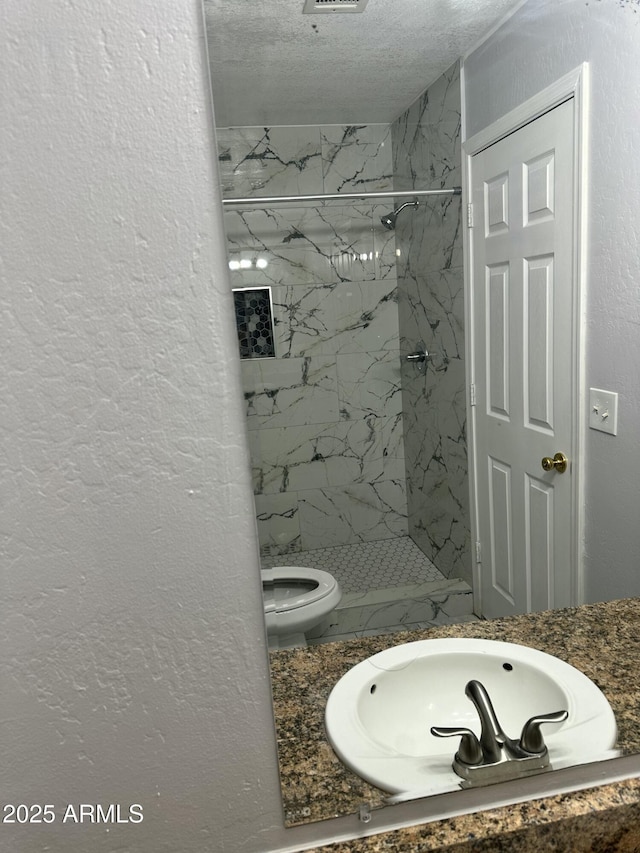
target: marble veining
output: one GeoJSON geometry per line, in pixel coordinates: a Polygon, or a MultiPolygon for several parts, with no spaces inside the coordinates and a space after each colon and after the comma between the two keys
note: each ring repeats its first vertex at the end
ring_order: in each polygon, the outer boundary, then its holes
{"type": "Polygon", "coordinates": [[[309,643],[332,641],[366,637],[434,627],[447,624],[473,621],[477,618],[472,614],[473,602],[472,590],[466,582],[456,579],[446,579],[441,576],[440,580],[423,582],[402,586],[384,587],[366,592],[347,593],[325,624],[320,625],[308,635],[309,643]]]}
{"type": "Polygon", "coordinates": [[[326,192],[384,191],[393,189],[393,179],[391,167],[391,133],[389,127],[360,125],[343,127],[339,126],[326,126],[321,128],[321,135],[323,159],[323,172],[326,192]],[[379,168],[382,163],[388,166],[387,170],[379,168]]]}
{"type": "Polygon", "coordinates": [[[250,281],[255,284],[304,284],[329,281],[363,281],[376,279],[375,240],[371,225],[371,206],[357,208],[351,204],[348,210],[335,207],[304,208],[284,206],[260,209],[231,209],[225,213],[232,284],[236,287],[245,285],[250,281]],[[257,263],[249,265],[255,256],[257,263]]]}
{"type": "Polygon", "coordinates": [[[281,360],[271,359],[244,361],[242,367],[244,394],[249,430],[265,427],[295,426],[318,421],[318,413],[322,412],[326,422],[339,420],[339,397],[337,393],[337,375],[335,359],[320,356],[281,360]]]}
{"type": "Polygon", "coordinates": [[[372,482],[404,476],[404,465],[399,417],[370,417],[362,419],[249,431],[249,441],[256,493],[264,495],[275,492],[299,491],[330,486],[343,486],[368,480],[372,482]]]}
{"type": "MultiPolygon", "coordinates": [[[[409,529],[412,537],[446,577],[460,577],[470,582],[470,542],[466,437],[466,408],[462,230],[460,196],[444,196],[426,200],[410,216],[399,218],[396,230],[398,299],[401,355],[415,350],[418,341],[423,340],[430,355],[426,375],[419,374],[412,365],[403,361],[401,377],[409,529]]],[[[419,184],[435,188],[461,184],[459,67],[455,65],[418,98],[392,126],[395,188],[408,189],[419,184]]]]}
{"type": "Polygon", "coordinates": [[[270,207],[236,207],[225,210],[225,222],[233,287],[246,286],[250,281],[256,284],[306,284],[325,281],[367,281],[395,275],[395,245],[392,235],[380,226],[379,220],[389,206],[378,203],[332,201],[323,203],[298,202],[270,207]]]}
{"type": "Polygon", "coordinates": [[[229,128],[217,128],[219,166],[225,196],[280,195],[307,194],[314,193],[322,174],[322,150],[319,134],[314,130],[306,127],[276,128],[263,127],[229,128]]]}
{"type": "Polygon", "coordinates": [[[329,543],[344,544],[385,539],[408,534],[404,477],[396,480],[386,479],[375,482],[351,483],[340,488],[308,489],[301,493],[299,499],[299,509],[302,538],[309,548],[318,548],[329,543]]]}
{"type": "MultiPolygon", "coordinates": [[[[356,200],[227,208],[225,218],[230,271],[233,287],[272,287],[275,359],[245,361],[242,370],[260,543],[263,555],[284,554],[326,546],[363,542],[405,535],[407,531],[395,237],[379,223],[390,204],[356,200]]],[[[383,190],[392,189],[391,127],[379,125],[274,128],[222,128],[219,133],[219,163],[225,195],[250,197],[383,190]]]]}
{"type": "Polygon", "coordinates": [[[276,340],[280,358],[321,354],[362,353],[378,353],[398,349],[398,313],[396,280],[386,280],[365,282],[333,282],[316,285],[277,286],[272,289],[276,340]]]}

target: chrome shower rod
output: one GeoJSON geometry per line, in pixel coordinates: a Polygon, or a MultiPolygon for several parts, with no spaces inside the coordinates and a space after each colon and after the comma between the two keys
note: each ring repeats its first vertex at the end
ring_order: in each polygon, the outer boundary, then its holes
{"type": "Polygon", "coordinates": [[[267,205],[283,203],[357,199],[380,198],[403,198],[408,197],[412,198],[435,195],[459,195],[462,191],[460,186],[447,189],[392,191],[349,193],[341,193],[310,195],[276,196],[272,197],[230,198],[223,199],[223,205],[247,205],[254,204],[267,205]]]}

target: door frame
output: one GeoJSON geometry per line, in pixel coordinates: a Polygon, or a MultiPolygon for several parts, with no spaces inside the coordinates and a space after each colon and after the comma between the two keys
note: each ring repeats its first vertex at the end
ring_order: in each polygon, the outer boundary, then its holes
{"type": "MultiPolygon", "coordinates": [[[[571,380],[571,424],[574,452],[571,462],[572,479],[571,546],[571,594],[573,606],[584,603],[583,559],[584,555],[584,443],[587,417],[585,407],[585,344],[586,310],[588,152],[587,148],[589,65],[585,62],[503,116],[489,126],[462,143],[462,174],[463,208],[466,216],[472,195],[472,159],[474,155],[538,118],[560,104],[570,100],[573,104],[574,130],[574,167],[573,286],[571,380]]],[[[482,615],[482,603],[480,578],[482,567],[478,533],[478,492],[475,414],[475,396],[476,373],[474,339],[475,284],[473,273],[473,252],[470,220],[466,217],[468,227],[463,228],[464,270],[466,393],[470,503],[470,527],[474,609],[477,615],[482,615]]],[[[464,103],[464,73],[461,79],[464,103]]]]}

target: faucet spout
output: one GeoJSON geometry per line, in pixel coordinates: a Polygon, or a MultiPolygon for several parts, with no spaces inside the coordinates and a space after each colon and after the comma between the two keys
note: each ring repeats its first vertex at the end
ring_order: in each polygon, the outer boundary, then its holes
{"type": "MultiPolygon", "coordinates": [[[[479,741],[482,751],[484,764],[489,765],[512,760],[518,760],[542,757],[547,751],[537,728],[538,738],[541,745],[541,749],[534,751],[529,751],[521,741],[510,738],[504,731],[499,722],[488,693],[483,684],[476,680],[471,680],[466,684],[465,693],[475,706],[481,722],[481,735],[479,741]]],[[[562,711],[563,716],[559,715],[545,715],[539,719],[533,717],[530,723],[555,721],[556,716],[559,720],[566,719],[567,713],[562,711]]],[[[536,736],[530,736],[530,741],[534,741],[536,736]]]]}
{"type": "Polygon", "coordinates": [[[470,680],[466,686],[465,691],[466,696],[473,702],[480,718],[481,726],[480,744],[485,764],[499,762],[502,757],[504,748],[512,743],[501,727],[489,696],[483,684],[476,680],[470,680]]]}

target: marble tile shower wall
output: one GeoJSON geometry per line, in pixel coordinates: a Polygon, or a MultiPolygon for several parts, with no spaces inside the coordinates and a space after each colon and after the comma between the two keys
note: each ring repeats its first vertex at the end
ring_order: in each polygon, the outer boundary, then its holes
{"type": "MultiPolygon", "coordinates": [[[[410,363],[402,362],[402,387],[409,524],[410,536],[446,577],[460,577],[471,583],[464,345],[463,255],[460,196],[443,196],[426,202],[409,215],[401,214],[397,226],[399,316],[401,354],[414,350],[421,339],[432,356],[425,375],[420,375],[410,363]]],[[[461,177],[459,66],[458,62],[424,92],[392,126],[395,189],[460,187],[461,177]]]]}
{"type": "MultiPolygon", "coordinates": [[[[407,535],[408,528],[404,474],[395,243],[394,235],[380,226],[380,218],[389,208],[389,203],[298,203],[225,209],[225,224],[233,288],[270,285],[272,292],[276,358],[243,360],[242,368],[260,541],[263,554],[272,555],[407,535]]],[[[251,197],[384,190],[392,189],[391,128],[386,125],[338,127],[219,128],[218,132],[220,172],[225,197],[251,197]]]]}

